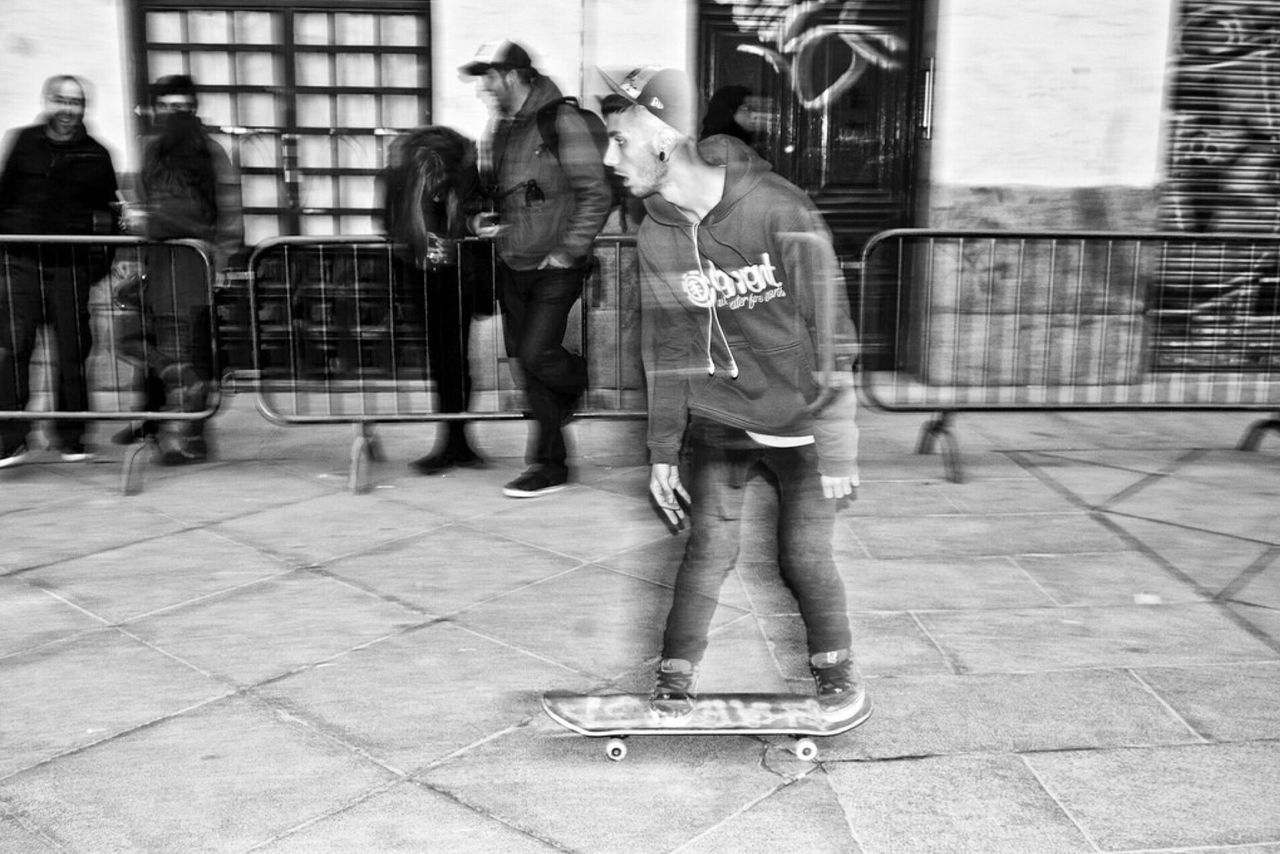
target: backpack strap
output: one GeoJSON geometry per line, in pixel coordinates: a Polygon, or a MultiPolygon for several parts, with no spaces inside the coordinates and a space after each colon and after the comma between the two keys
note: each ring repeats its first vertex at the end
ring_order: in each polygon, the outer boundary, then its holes
{"type": "Polygon", "coordinates": [[[567,104],[575,109],[579,109],[577,99],[570,96],[566,96],[549,103],[540,108],[535,115],[540,135],[544,145],[560,161],[560,138],[557,124],[561,106],[567,104]]]}

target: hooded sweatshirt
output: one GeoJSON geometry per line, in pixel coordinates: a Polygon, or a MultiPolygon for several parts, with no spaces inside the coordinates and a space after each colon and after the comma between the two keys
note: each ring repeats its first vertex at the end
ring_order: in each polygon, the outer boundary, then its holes
{"type": "Polygon", "coordinates": [[[848,361],[856,351],[856,337],[847,311],[844,285],[827,227],[807,194],[772,171],[770,165],[739,140],[721,134],[698,144],[704,160],[727,169],[722,200],[696,225],[657,194],[646,200],[648,215],[637,234],[642,296],[642,346],[648,384],[650,462],[675,464],[689,413],[793,444],[810,437],[815,441],[822,475],[857,479],[857,430],[854,420],[855,396],[833,368],[836,360],[848,361]]]}
{"type": "Polygon", "coordinates": [[[560,151],[552,151],[545,145],[535,117],[539,110],[564,96],[551,79],[540,76],[533,81],[531,93],[515,115],[494,121],[485,143],[484,159],[488,176],[496,185],[501,222],[505,227],[496,240],[498,251],[505,264],[516,270],[533,270],[550,253],[559,251],[582,263],[591,253],[594,239],[604,225],[612,203],[612,193],[599,151],[585,122],[574,109],[558,107],[556,119],[560,151]],[[530,182],[536,182],[539,193],[531,195],[526,191],[530,182]]]}

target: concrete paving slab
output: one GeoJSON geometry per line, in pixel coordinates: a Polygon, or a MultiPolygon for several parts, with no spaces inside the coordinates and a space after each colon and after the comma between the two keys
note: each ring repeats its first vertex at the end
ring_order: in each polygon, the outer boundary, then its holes
{"type": "Polygon", "coordinates": [[[102,493],[39,508],[6,514],[3,518],[5,546],[0,556],[0,574],[43,565],[125,545],[136,540],[141,530],[154,536],[181,530],[184,525],[144,507],[120,500],[121,496],[102,493]]]}
{"type": "Polygon", "coordinates": [[[605,758],[603,741],[568,733],[547,719],[485,743],[452,760],[422,772],[417,778],[463,803],[565,849],[595,852],[667,852],[720,824],[814,766],[796,761],[793,775],[783,776],[761,765],[767,746],[757,739],[736,736],[632,738],[627,759],[617,764],[605,758]]]}
{"type": "Polygon", "coordinates": [[[824,774],[815,772],[782,787],[697,837],[686,842],[679,850],[684,854],[709,854],[713,852],[788,851],[839,854],[858,854],[861,850],[854,839],[843,811],[824,774]]]}
{"type": "Polygon", "coordinates": [[[513,854],[546,854],[557,849],[417,784],[403,783],[373,795],[339,811],[317,819],[257,849],[264,854],[339,854],[375,850],[383,854],[419,854],[426,851],[446,851],[509,852],[513,854]]]}
{"type": "Polygon", "coordinates": [[[1079,460],[1056,454],[1038,453],[1020,455],[1025,465],[1032,466],[1040,479],[1042,488],[1059,494],[1079,508],[1106,508],[1117,497],[1142,488],[1159,479],[1160,475],[1079,460]]]}
{"type": "Polygon", "coordinates": [[[129,498],[130,503],[145,507],[186,524],[204,524],[244,516],[264,509],[286,505],[332,494],[341,486],[300,477],[288,466],[263,461],[262,477],[270,486],[264,489],[261,482],[247,479],[242,468],[228,463],[157,470],[165,473],[162,479],[149,470],[140,493],[129,498]]]}
{"type": "Polygon", "coordinates": [[[307,572],[296,573],[249,585],[228,593],[128,623],[128,630],[180,660],[239,685],[251,685],[333,657],[351,649],[400,632],[426,621],[423,615],[330,578],[307,572]]]}
{"type": "Polygon", "coordinates": [[[1188,605],[1055,608],[1006,611],[926,612],[917,615],[929,634],[965,672],[1010,672],[1088,667],[1138,667],[1158,665],[1181,665],[1275,660],[1277,654],[1235,623],[1218,605],[1188,605]]]}
{"type": "Polygon", "coordinates": [[[634,547],[663,539],[670,534],[645,499],[628,497],[580,486],[571,486],[561,492],[542,498],[507,501],[509,508],[473,521],[479,528],[585,560],[597,560],[634,547]]]}
{"type": "Polygon", "coordinates": [[[61,846],[71,850],[100,852],[149,851],[244,850],[312,816],[353,800],[360,792],[391,780],[389,772],[300,724],[244,698],[231,698],[133,732],[0,781],[0,795],[13,811],[24,815],[61,846]]]}
{"type": "Polygon", "coordinates": [[[17,817],[0,812],[0,850],[22,854],[43,854],[59,851],[53,841],[26,827],[17,817]]]}
{"type": "Polygon", "coordinates": [[[1037,472],[1055,477],[1059,473],[1078,471],[1096,474],[1105,469],[1111,469],[1124,473],[1143,475],[1163,474],[1178,470],[1183,460],[1203,452],[1180,447],[1149,450],[1140,448],[1106,449],[1043,450],[1024,453],[1023,458],[1035,467],[1037,472]]]}
{"type": "Polygon", "coordinates": [[[13,522],[4,518],[7,514],[44,508],[50,505],[64,504],[75,499],[82,491],[87,496],[90,492],[89,488],[79,489],[75,481],[56,475],[57,465],[26,464],[0,471],[0,523],[7,527],[13,522]]]}
{"type": "Polygon", "coordinates": [[[1016,755],[944,756],[883,762],[840,762],[827,764],[826,771],[848,819],[855,840],[865,854],[897,854],[905,852],[1036,852],[1042,854],[1097,851],[1039,783],[1035,775],[1016,755]]]}
{"type": "Polygon", "coordinates": [[[891,611],[1034,607],[1053,604],[1054,600],[1011,557],[915,557],[889,560],[872,558],[849,560],[841,564],[850,608],[856,611],[891,611]]]}
{"type": "Polygon", "coordinates": [[[423,511],[394,514],[379,502],[368,500],[367,496],[340,493],[315,498],[218,523],[211,530],[269,553],[290,560],[297,566],[326,562],[342,556],[364,552],[379,545],[431,530],[447,523],[447,518],[423,511]]]}
{"type": "Polygon", "coordinates": [[[1277,690],[1280,686],[1280,662],[1188,668],[1144,668],[1136,674],[1199,733],[1207,739],[1218,742],[1280,739],[1280,706],[1277,702],[1277,690]]]}
{"type": "Polygon", "coordinates": [[[1235,601],[1273,609],[1280,610],[1280,549],[1273,549],[1270,555],[1270,561],[1267,565],[1256,564],[1238,579],[1231,589],[1228,595],[1235,601]]]}
{"type": "MultiPolygon", "coordinates": [[[[601,679],[612,678],[659,653],[660,635],[671,601],[671,589],[589,564],[473,607],[455,617],[460,624],[501,641],[601,679]]],[[[740,611],[722,603],[715,614],[713,627],[741,615],[740,611]]]]}
{"type": "Polygon", "coordinates": [[[462,524],[454,523],[353,556],[340,559],[326,566],[327,573],[377,594],[434,615],[448,615],[582,565],[577,559],[560,555],[462,524]]]}
{"type": "Polygon", "coordinates": [[[205,530],[186,530],[54,564],[24,574],[24,581],[52,592],[111,624],[233,589],[251,582],[289,572],[283,561],[205,530]]]}
{"type": "Polygon", "coordinates": [[[1163,704],[1141,681],[1118,669],[1063,672],[953,676],[920,676],[870,679],[867,686],[875,709],[872,719],[851,733],[822,741],[824,759],[877,760],[941,755],[1016,753],[1088,748],[1198,743],[1201,738],[1163,704]]]}
{"type": "Polygon", "coordinates": [[[378,642],[255,689],[255,693],[355,751],[406,774],[541,715],[538,699],[543,691],[554,689],[586,691],[594,682],[588,677],[448,623],[440,623],[378,642]]]}
{"type": "Polygon", "coordinates": [[[1202,591],[1212,596],[1227,588],[1269,551],[1268,544],[1212,532],[1176,523],[1113,515],[1109,517],[1112,522],[1153,554],[1165,561],[1176,571],[1201,586],[1202,591]]]}
{"type": "MultiPolygon", "coordinates": [[[[852,647],[860,667],[866,676],[951,674],[955,672],[943,651],[939,649],[912,614],[867,612],[851,612],[852,647]]],[[[784,678],[802,681],[811,678],[807,669],[806,642],[802,624],[792,616],[758,618],[769,640],[780,650],[790,650],[791,654],[778,656],[784,678]]]]}
{"type": "Polygon", "coordinates": [[[1189,848],[1199,846],[1273,843],[1280,839],[1280,773],[1280,745],[1272,741],[1243,744],[1215,744],[1130,750],[1107,750],[1031,755],[1026,760],[1045,785],[1090,838],[1104,850],[1189,848]]]}
{"type": "Polygon", "coordinates": [[[985,516],[953,515],[919,517],[912,519],[866,519],[857,523],[854,531],[873,557],[886,558],[1001,555],[1028,553],[1066,553],[1112,551],[1123,548],[1122,542],[1112,533],[1084,514],[1030,513],[985,516]]]}
{"type": "Polygon", "coordinates": [[[1277,522],[1277,509],[1280,505],[1280,487],[1255,487],[1247,483],[1221,484],[1208,481],[1165,478],[1135,494],[1113,503],[1112,509],[1128,515],[1176,523],[1264,543],[1280,544],[1280,526],[1277,522]],[[1249,497],[1242,500],[1239,492],[1243,487],[1249,497]]]}
{"type": "Polygon", "coordinates": [[[1070,514],[1080,512],[1081,505],[1038,480],[1022,479],[997,480],[978,478],[972,478],[960,484],[947,484],[945,495],[956,508],[955,512],[971,514],[1048,513],[1070,514]]]}
{"type": "Polygon", "coordinates": [[[1259,637],[1260,641],[1266,643],[1280,655],[1280,611],[1270,608],[1228,602],[1225,607],[1259,637]]]}
{"type": "Polygon", "coordinates": [[[876,481],[864,476],[855,501],[851,503],[847,512],[847,520],[862,517],[912,517],[953,513],[960,509],[952,497],[956,485],[927,480],[902,482],[896,481],[876,481]]]}
{"type": "Polygon", "coordinates": [[[111,738],[120,733],[228,694],[228,688],[114,629],[86,634],[27,653],[0,658],[0,722],[0,778],[53,758],[111,738]]]}
{"type": "Polygon", "coordinates": [[[1197,586],[1170,574],[1167,569],[1143,554],[1130,551],[1116,551],[1090,554],[1054,555],[1018,555],[1011,559],[1051,596],[1054,603],[1064,605],[1113,605],[1136,604],[1158,605],[1163,603],[1202,602],[1208,598],[1197,586]]]}
{"type": "Polygon", "coordinates": [[[5,656],[36,649],[48,644],[98,629],[104,625],[102,621],[48,592],[32,587],[20,579],[0,577],[0,661],[5,656]]]}

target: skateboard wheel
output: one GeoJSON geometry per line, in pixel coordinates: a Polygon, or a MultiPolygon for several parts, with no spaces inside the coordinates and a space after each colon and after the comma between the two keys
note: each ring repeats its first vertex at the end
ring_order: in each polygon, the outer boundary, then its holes
{"type": "Polygon", "coordinates": [[[605,750],[606,756],[611,760],[616,762],[624,759],[627,754],[627,747],[624,741],[619,738],[612,738],[607,742],[605,750]]]}
{"type": "Polygon", "coordinates": [[[794,747],[794,752],[797,757],[804,761],[816,761],[818,754],[818,750],[817,746],[813,740],[809,738],[801,738],[796,740],[794,747]]]}

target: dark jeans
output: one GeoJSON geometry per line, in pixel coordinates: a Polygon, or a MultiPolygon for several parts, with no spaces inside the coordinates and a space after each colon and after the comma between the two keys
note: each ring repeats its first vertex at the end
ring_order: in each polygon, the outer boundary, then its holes
{"type": "MultiPolygon", "coordinates": [[[[438,395],[439,412],[462,412],[467,410],[472,386],[469,358],[470,329],[475,309],[475,287],[466,277],[468,271],[452,264],[424,272],[408,261],[396,261],[397,286],[400,290],[396,297],[425,328],[428,367],[438,395]]],[[[444,438],[438,449],[461,453],[468,449],[463,420],[444,421],[444,438]]]]}
{"type": "Polygon", "coordinates": [[[700,662],[708,643],[708,634],[722,584],[738,558],[745,484],[762,467],[773,475],[778,493],[777,543],[780,570],[797,600],[806,629],[810,655],[850,648],[851,638],[844,585],[833,560],[835,501],[823,495],[814,445],[789,448],[766,447],[752,440],[744,431],[698,417],[691,418],[687,439],[691,534],[676,580],[674,599],[666,624],[662,657],[700,662]]]}
{"type": "MultiPolygon", "coordinates": [[[[30,366],[39,327],[48,323],[56,337],[58,382],[55,391],[55,408],[60,411],[88,411],[89,405],[85,363],[92,345],[88,303],[92,281],[88,266],[42,264],[31,258],[10,254],[0,255],[0,411],[19,411],[26,407],[30,394],[30,366]]],[[[0,420],[0,449],[6,452],[25,442],[31,422],[12,419],[0,420]]],[[[88,423],[82,420],[62,420],[55,423],[56,436],[64,447],[80,443],[88,423]]]]}
{"type": "Polygon", "coordinates": [[[586,272],[585,268],[528,270],[513,270],[499,262],[498,270],[504,314],[504,332],[507,354],[519,362],[523,374],[527,399],[535,424],[526,453],[526,461],[553,476],[567,474],[567,452],[562,425],[572,413],[588,383],[585,358],[564,349],[563,344],[569,313],[581,294],[586,272]]]}
{"type": "MultiPolygon", "coordinates": [[[[120,354],[140,364],[144,370],[145,411],[199,412],[207,408],[209,387],[214,371],[207,269],[200,255],[180,247],[154,245],[143,248],[141,258],[145,277],[139,326],[125,326],[118,339],[120,354]]],[[[203,421],[185,421],[164,424],[165,431],[193,437],[203,434],[203,421]]]]}

